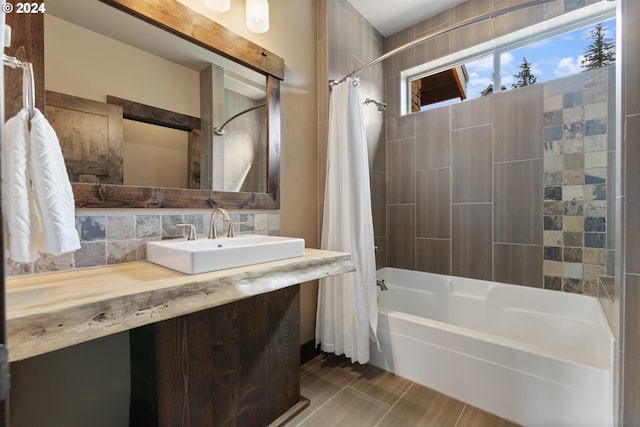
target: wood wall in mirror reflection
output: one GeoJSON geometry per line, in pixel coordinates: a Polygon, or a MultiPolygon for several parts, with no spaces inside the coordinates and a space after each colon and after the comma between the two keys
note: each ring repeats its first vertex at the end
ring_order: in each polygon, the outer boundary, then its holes
{"type": "Polygon", "coordinates": [[[121,106],[108,104],[51,91],[46,91],[46,102],[45,115],[57,134],[70,180],[74,182],[114,184],[123,184],[123,111],[121,106]]]}

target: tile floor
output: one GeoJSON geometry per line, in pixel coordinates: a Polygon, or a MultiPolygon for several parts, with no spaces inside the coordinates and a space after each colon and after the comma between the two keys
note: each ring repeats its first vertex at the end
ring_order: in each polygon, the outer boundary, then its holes
{"type": "Polygon", "coordinates": [[[301,395],[311,400],[310,406],[286,424],[287,427],[299,426],[303,427],[316,426],[342,426],[381,427],[388,426],[486,427],[513,427],[517,425],[430,389],[370,365],[353,365],[343,357],[321,354],[302,366],[301,379],[301,395]]]}

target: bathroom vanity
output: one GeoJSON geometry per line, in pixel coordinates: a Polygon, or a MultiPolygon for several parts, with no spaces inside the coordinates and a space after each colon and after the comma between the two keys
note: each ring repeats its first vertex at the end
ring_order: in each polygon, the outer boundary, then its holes
{"type": "Polygon", "coordinates": [[[131,405],[130,426],[258,425],[277,424],[303,409],[306,404],[299,391],[299,283],[353,271],[355,267],[349,254],[305,248],[305,256],[207,273],[187,275],[147,262],[138,262],[88,269],[8,278],[6,283],[8,335],[10,361],[17,361],[129,329],[131,344],[131,405]]]}
{"type": "MultiPolygon", "coordinates": [[[[9,278],[6,282],[7,329],[10,361],[22,360],[127,330],[131,340],[131,426],[274,425],[304,407],[299,391],[299,289],[301,283],[355,270],[349,254],[305,249],[305,256],[190,276],[145,261],[96,268],[9,278]]],[[[266,143],[261,145],[266,162],[259,191],[226,191],[207,187],[171,188],[155,183],[147,187],[91,180],[72,183],[76,208],[137,208],[208,209],[223,206],[229,209],[276,210],[280,208],[280,168],[281,134],[280,83],[284,78],[284,59],[173,0],[89,0],[61,2],[46,6],[51,18],[81,26],[87,18],[99,17],[105,32],[124,36],[124,21],[132,25],[131,41],[141,41],[140,31],[151,31],[151,47],[163,47],[166,35],[192,44],[188,49],[177,49],[180,57],[188,50],[201,48],[215,55],[205,57],[207,67],[196,66],[200,83],[200,126],[176,126],[176,107],[163,105],[174,119],[158,122],[158,106],[132,93],[117,119],[135,117],[142,122],[190,132],[190,160],[212,147],[196,145],[195,140],[212,141],[213,135],[206,133],[229,115],[217,98],[222,93],[225,69],[242,75],[246,71],[257,72],[264,90],[266,143]],[[138,113],[144,103],[144,115],[138,113]]],[[[7,14],[7,23],[12,26],[14,42],[6,53],[34,63],[36,106],[42,111],[51,112],[55,99],[45,99],[45,44],[52,49],[57,43],[45,43],[44,14],[7,14]]],[[[20,105],[22,76],[8,71],[6,76],[5,115],[15,115],[20,105]]],[[[113,153],[119,145],[109,140],[100,149],[113,153]]],[[[209,182],[205,176],[191,181],[209,182]]],[[[80,73],[95,80],[92,73],[80,73]]]]}

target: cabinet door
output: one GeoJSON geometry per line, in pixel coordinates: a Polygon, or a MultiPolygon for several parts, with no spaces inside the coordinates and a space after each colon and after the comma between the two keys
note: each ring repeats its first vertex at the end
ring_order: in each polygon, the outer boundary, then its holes
{"type": "Polygon", "coordinates": [[[50,91],[46,91],[46,108],[45,113],[47,118],[55,130],[60,142],[70,180],[74,182],[109,184],[123,184],[123,160],[122,156],[123,134],[123,116],[122,107],[50,91]]]}
{"type": "Polygon", "coordinates": [[[267,425],[300,403],[299,284],[288,288],[131,330],[131,403],[130,426],[186,427],[193,426],[254,426],[267,425]]]}

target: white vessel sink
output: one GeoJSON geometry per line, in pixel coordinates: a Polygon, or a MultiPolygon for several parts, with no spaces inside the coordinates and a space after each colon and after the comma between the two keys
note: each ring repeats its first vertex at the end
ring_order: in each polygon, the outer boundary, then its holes
{"type": "Polygon", "coordinates": [[[261,263],[302,256],[304,255],[304,239],[274,236],[242,234],[236,237],[228,238],[189,240],[175,240],[153,241],[147,243],[147,260],[154,263],[188,274],[195,274],[261,263]]]}

